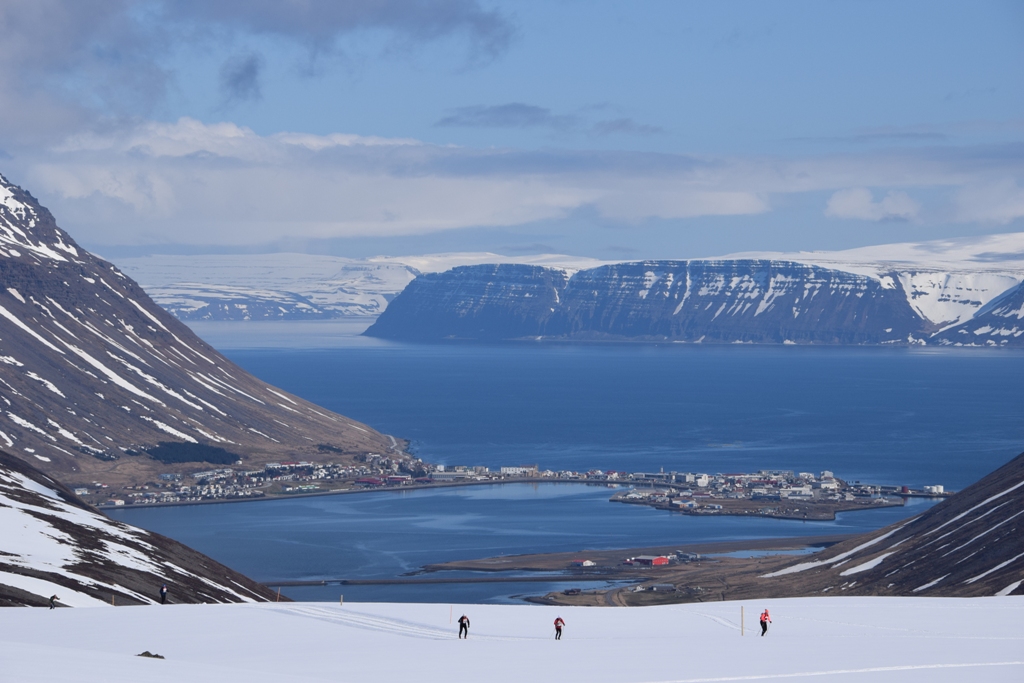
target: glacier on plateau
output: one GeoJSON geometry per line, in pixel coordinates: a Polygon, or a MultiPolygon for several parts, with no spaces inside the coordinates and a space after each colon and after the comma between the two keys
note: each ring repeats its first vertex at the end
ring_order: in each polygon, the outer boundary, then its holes
{"type": "Polygon", "coordinates": [[[886,244],[838,251],[790,252],[744,252],[722,257],[733,259],[763,258],[789,261],[832,268],[864,275],[882,280],[894,277],[900,281],[912,308],[926,320],[943,328],[949,328],[969,320],[990,302],[1024,281],[1024,233],[1001,234],[913,243],[886,244]]]}
{"type": "MultiPolygon", "coordinates": [[[[313,322],[342,319],[370,325],[416,277],[450,270],[457,267],[508,264],[556,269],[568,274],[622,262],[552,254],[508,256],[484,252],[435,254],[359,259],[299,254],[154,256],[120,259],[121,267],[145,285],[156,301],[182,320],[199,323],[284,320],[313,322]]],[[[845,278],[873,280],[883,292],[898,293],[908,314],[919,318],[922,327],[911,335],[894,327],[884,342],[918,343],[931,334],[937,343],[959,345],[1006,345],[1024,333],[1024,328],[1000,320],[963,327],[1024,281],[1024,233],[1002,234],[914,243],[880,245],[839,251],[792,252],[750,252],[697,260],[706,263],[753,261],[798,264],[815,269],[827,269],[845,278]]],[[[755,309],[758,314],[775,302],[781,289],[775,287],[755,309]]],[[[717,317],[736,314],[734,309],[718,303],[710,313],[720,310],[717,317]]],[[[637,290],[644,299],[651,286],[637,290]]],[[[264,334],[262,329],[250,328],[249,333],[264,334]]],[[[657,283],[661,288],[682,283],[657,283]]],[[[793,310],[794,319],[806,312],[793,310]]]]}
{"type": "Polygon", "coordinates": [[[119,266],[143,285],[154,301],[184,322],[225,321],[361,319],[372,320],[420,273],[447,270],[453,266],[501,261],[580,268],[601,264],[598,260],[554,255],[507,257],[485,252],[437,254],[419,256],[354,259],[333,256],[287,253],[232,255],[159,255],[118,259],[119,266]]]}
{"type": "Polygon", "coordinates": [[[279,603],[78,609],[7,609],[0,619],[0,678],[25,683],[52,683],[74,680],[81,683],[190,682],[302,683],[371,680],[520,682],[530,680],[583,681],[590,683],[683,683],[793,679],[861,683],[1017,682],[1024,679],[1024,638],[1019,629],[1024,597],[955,598],[827,597],[688,604],[638,608],[372,603],[279,603]],[[470,638],[457,640],[455,622],[462,613],[471,619],[470,638]],[[760,637],[756,616],[768,607],[773,621],[766,637],[760,637]],[[554,641],[552,623],[558,615],[566,621],[563,640],[554,641]],[[146,650],[165,659],[137,657],[146,650]]]}

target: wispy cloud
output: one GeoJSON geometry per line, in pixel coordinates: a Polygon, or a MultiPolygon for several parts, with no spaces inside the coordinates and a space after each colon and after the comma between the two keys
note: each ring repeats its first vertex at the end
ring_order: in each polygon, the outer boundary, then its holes
{"type": "Polygon", "coordinates": [[[921,206],[904,191],[890,190],[880,201],[875,201],[872,192],[865,188],[852,188],[838,191],[831,196],[826,205],[825,215],[837,218],[873,221],[885,221],[889,220],[908,221],[916,219],[921,206]]]}
{"type": "Polygon", "coordinates": [[[826,215],[865,221],[912,221],[927,227],[928,221],[1005,224],[1024,218],[1024,146],[936,148],[806,157],[704,157],[659,153],[546,149],[538,151],[432,145],[409,139],[297,133],[262,135],[232,123],[208,124],[186,118],[173,123],[145,123],[105,133],[77,135],[32,157],[17,156],[5,166],[13,180],[24,182],[60,215],[75,216],[76,236],[88,244],[134,245],[173,242],[207,246],[267,243],[285,239],[321,239],[415,235],[467,228],[500,228],[592,216],[592,224],[627,229],[652,221],[766,214],[790,202],[786,197],[827,193],[826,215]],[[913,195],[930,198],[928,213],[913,195]]]}
{"type": "Polygon", "coordinates": [[[264,65],[264,61],[261,55],[254,53],[243,55],[237,55],[225,62],[221,69],[220,76],[220,87],[226,102],[240,102],[261,100],[262,96],[260,81],[260,76],[264,65]]]}
{"type": "Polygon", "coordinates": [[[661,127],[642,123],[628,117],[620,117],[589,122],[586,114],[607,109],[607,106],[594,106],[584,107],[579,114],[558,114],[547,108],[529,104],[515,102],[499,105],[473,105],[454,109],[433,125],[439,127],[510,128],[543,128],[560,131],[586,132],[598,136],[624,135],[645,136],[664,134],[666,130],[661,127]]]}
{"type": "Polygon", "coordinates": [[[457,108],[434,124],[439,127],[475,127],[498,128],[549,128],[562,130],[573,127],[578,123],[577,117],[554,114],[550,109],[522,103],[508,103],[494,106],[477,105],[457,108]]]}
{"type": "Polygon", "coordinates": [[[1024,190],[1015,178],[1006,177],[984,182],[972,182],[959,189],[955,197],[958,221],[973,222],[992,223],[1005,225],[1024,216],[1024,190]]]}
{"type": "Polygon", "coordinates": [[[179,22],[205,22],[254,33],[276,35],[307,43],[319,49],[329,49],[339,36],[363,29],[377,29],[390,31],[403,42],[420,43],[429,42],[449,35],[462,34],[469,38],[473,50],[481,56],[495,58],[507,49],[517,30],[511,18],[497,10],[483,7],[479,0],[373,0],[356,2],[333,0],[303,0],[299,2],[283,2],[279,0],[248,0],[244,2],[229,2],[209,0],[177,0],[160,5],[168,17],[179,22]]]}
{"type": "MultiPolygon", "coordinates": [[[[391,45],[407,50],[447,38],[466,40],[470,61],[490,61],[505,53],[517,32],[514,22],[501,11],[483,6],[478,0],[375,0],[360,2],[333,0],[250,0],[245,2],[224,0],[89,0],[2,0],[0,8],[0,145],[58,138],[84,126],[103,125],[133,117],[148,117],[165,102],[177,76],[170,66],[171,56],[185,44],[203,50],[265,36],[305,47],[313,55],[345,49],[345,39],[362,31],[390,37],[391,45]]],[[[226,62],[219,79],[226,101],[252,101],[260,96],[261,57],[251,53],[226,62]]]]}
{"type": "Polygon", "coordinates": [[[630,118],[618,118],[607,120],[599,121],[593,125],[592,129],[595,134],[604,135],[624,134],[646,136],[657,135],[666,133],[665,129],[657,126],[639,123],[630,118]]]}

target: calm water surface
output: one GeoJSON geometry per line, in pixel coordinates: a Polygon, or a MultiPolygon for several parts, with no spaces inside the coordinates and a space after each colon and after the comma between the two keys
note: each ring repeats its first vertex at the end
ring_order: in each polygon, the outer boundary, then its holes
{"type": "MultiPolygon", "coordinates": [[[[842,478],[888,484],[964,486],[1015,456],[1024,447],[1024,355],[994,351],[551,345],[407,345],[375,342],[327,350],[228,350],[232,360],[272,384],[412,442],[415,453],[431,462],[474,465],[538,464],[544,468],[733,472],[771,468],[813,471],[832,469],[842,478]]],[[[692,517],[608,502],[609,489],[569,485],[503,486],[347,496],[226,505],[117,511],[117,517],[178,539],[260,580],[393,577],[432,562],[505,554],[866,531],[926,509],[921,500],[909,507],[843,515],[834,523],[692,517]]],[[[292,598],[336,600],[342,589],[349,600],[502,601],[517,593],[543,593],[559,585],[468,584],[432,586],[352,586],[285,590],[292,598]]]]}
{"type": "MultiPolygon", "coordinates": [[[[848,533],[871,530],[926,509],[930,503],[919,499],[906,508],[890,508],[839,516],[835,522],[748,519],[737,517],[699,518],[607,501],[612,489],[574,484],[510,484],[493,486],[363,494],[203,506],[191,506],[113,511],[112,516],[175,538],[261,581],[393,577],[412,572],[429,563],[512,554],[688,543],[703,541],[848,533]]],[[[284,590],[295,598],[336,600],[342,591],[348,599],[434,601],[496,601],[518,592],[543,593],[556,588],[537,583],[520,585],[336,586],[284,590]]]]}

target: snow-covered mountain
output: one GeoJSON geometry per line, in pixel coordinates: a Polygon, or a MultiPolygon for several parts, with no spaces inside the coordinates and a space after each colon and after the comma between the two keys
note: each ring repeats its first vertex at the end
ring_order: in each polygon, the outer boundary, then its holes
{"type": "MultiPolygon", "coordinates": [[[[1018,309],[992,307],[1024,281],[1024,237],[1024,233],[967,240],[885,246],[831,253],[741,254],[715,259],[618,263],[574,271],[562,268],[479,265],[422,275],[407,286],[366,333],[371,336],[406,340],[543,338],[547,339],[711,342],[885,344],[952,343],[944,332],[980,317],[1012,318],[1018,309]]],[[[968,342],[961,333],[957,342],[999,346],[1024,344],[1023,331],[995,320],[974,325],[968,342]]]]}
{"type": "Polygon", "coordinates": [[[1024,334],[1024,283],[1010,289],[989,302],[976,312],[974,316],[967,321],[944,330],[936,336],[936,341],[941,344],[960,346],[996,346],[1021,339],[1024,334]]]}
{"type": "Polygon", "coordinates": [[[752,252],[733,254],[723,258],[765,258],[803,263],[837,269],[878,278],[892,277],[899,280],[913,310],[941,330],[971,319],[989,302],[1024,281],[1024,232],[965,238],[881,245],[829,252],[752,252]]]}
{"type": "Polygon", "coordinates": [[[251,602],[269,600],[273,595],[267,588],[173,540],[104,517],[86,505],[60,483],[10,455],[0,451],[0,606],[21,605],[46,605],[51,595],[58,595],[60,605],[78,607],[105,605],[153,604],[159,602],[159,588],[168,583],[170,603],[251,602]]]}
{"type": "MultiPolygon", "coordinates": [[[[338,257],[297,254],[206,256],[156,256],[120,259],[120,266],[144,285],[156,301],[180,319],[189,321],[314,320],[337,318],[372,321],[420,274],[425,278],[415,289],[422,294],[424,284],[441,282],[435,274],[468,266],[516,265],[549,268],[571,277],[582,270],[579,282],[594,279],[587,272],[624,263],[553,254],[506,256],[490,253],[447,253],[352,260],[338,257]]],[[[834,274],[828,277],[863,283],[849,286],[897,290],[909,308],[897,317],[918,316],[919,322],[893,335],[899,326],[883,325],[891,331],[865,337],[855,326],[844,331],[824,330],[815,341],[921,343],[934,334],[936,342],[947,343],[941,332],[971,320],[997,299],[1024,281],[1024,232],[958,239],[883,245],[831,252],[750,252],[697,260],[641,262],[662,264],[662,272],[686,270],[685,264],[734,264],[725,268],[742,269],[740,262],[766,262],[796,271],[834,274]]],[[[785,329],[762,337],[762,304],[771,306],[779,297],[781,281],[753,282],[762,276],[751,273],[735,281],[723,270],[729,282],[713,286],[727,295],[710,309],[715,312],[725,304],[711,329],[677,338],[688,341],[791,341],[785,329]],[[755,314],[748,321],[746,304],[761,296],[753,308],[755,314]],[[757,323],[747,330],[743,320],[757,323]]],[[[496,321],[467,288],[469,278],[487,288],[486,300],[494,305],[497,291],[512,284],[503,270],[502,282],[484,282],[483,277],[495,269],[483,268],[458,275],[460,304],[490,318],[497,327],[479,328],[479,336],[464,329],[477,323],[465,319],[439,337],[506,338],[514,326],[509,320],[496,321]]],[[[994,332],[958,338],[960,344],[997,345],[1024,343],[1024,337],[997,325],[994,332]]],[[[683,308],[672,319],[648,320],[640,325],[639,338],[664,338],[658,328],[700,328],[694,319],[680,319],[683,308]]],[[[596,338],[620,336],[618,332],[598,326],[592,329],[574,329],[568,336],[596,338]]],[[[889,311],[873,311],[866,305],[862,313],[876,320],[891,314],[892,297],[885,296],[884,305],[889,311]]],[[[405,338],[436,338],[410,327],[400,334],[405,338]]],[[[618,292],[616,310],[622,311],[624,292],[618,292]]],[[[509,301],[498,308],[519,309],[521,304],[509,301]]],[[[803,286],[797,277],[787,283],[794,290],[803,286]]],[[[808,287],[820,292],[821,282],[807,281],[808,287]]],[[[641,307],[633,306],[633,318],[642,318],[641,307]]],[[[643,283],[631,293],[644,298],[643,283]]],[[[640,278],[661,277],[656,269],[640,278]]],[[[539,320],[523,327],[544,328],[539,320]]],[[[814,319],[805,312],[802,325],[814,319]]],[[[807,335],[795,330],[795,336],[808,340],[807,335]]],[[[453,295],[437,290],[438,298],[453,295]]],[[[427,321],[425,310],[417,319],[427,321]]],[[[525,336],[542,335],[536,330],[525,336]]]]}
{"type": "Polygon", "coordinates": [[[180,470],[181,464],[160,463],[147,452],[162,441],[188,444],[180,458],[198,461],[259,463],[294,459],[323,460],[316,444],[332,444],[332,459],[392,449],[394,441],[365,426],[269,386],[234,365],[152,301],[136,283],[112,265],[81,249],[55,222],[51,214],[32,197],[0,176],[0,447],[34,462],[48,473],[68,482],[100,481],[112,485],[151,481],[160,473],[180,470]]]}
{"type": "MultiPolygon", "coordinates": [[[[808,561],[799,561],[764,576],[768,580],[789,582],[794,594],[813,594],[959,596],[1024,595],[1024,458],[1022,454],[996,471],[917,517],[831,547],[808,561]]],[[[779,589],[769,582],[752,590],[779,589]]]]}
{"type": "Polygon", "coordinates": [[[220,320],[310,320],[346,317],[375,317],[419,272],[401,263],[359,261],[335,257],[285,253],[244,255],[155,256],[121,259],[119,265],[124,272],[136,278],[157,303],[183,321],[220,320]]]}
{"type": "Polygon", "coordinates": [[[654,261],[614,264],[575,272],[535,266],[499,265],[467,266],[415,279],[365,333],[369,336],[408,340],[541,338],[589,340],[614,339],[732,342],[817,343],[901,343],[920,330],[924,321],[908,307],[898,282],[797,263],[759,260],[729,261],[654,261]]]}
{"type": "Polygon", "coordinates": [[[502,262],[534,263],[564,267],[596,266],[600,261],[555,255],[507,257],[489,253],[456,253],[362,259],[291,253],[244,255],[163,255],[118,259],[119,268],[139,282],[157,303],[183,321],[312,320],[341,318],[374,319],[419,274],[447,270],[456,265],[502,262]]]}

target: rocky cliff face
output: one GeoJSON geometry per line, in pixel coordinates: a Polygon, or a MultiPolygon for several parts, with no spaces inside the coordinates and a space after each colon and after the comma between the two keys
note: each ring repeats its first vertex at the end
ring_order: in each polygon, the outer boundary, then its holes
{"type": "Polygon", "coordinates": [[[51,595],[57,595],[62,606],[92,606],[158,603],[161,584],[168,584],[169,603],[261,602],[274,597],[269,589],[173,540],[106,518],[87,506],[60,483],[14,457],[0,451],[0,605],[45,605],[51,595]]]}
{"type": "MultiPolygon", "coordinates": [[[[332,459],[390,450],[395,442],[365,426],[269,386],[235,366],[153,302],[137,284],[112,265],[81,249],[31,195],[0,177],[0,446],[68,482],[100,481],[110,484],[142,482],[182,466],[163,465],[147,455],[147,450],[166,441],[221,448],[248,466],[278,460],[323,460],[316,444],[330,444],[332,459]]],[[[196,460],[202,460],[201,448],[195,448],[196,460]]]]}
{"type": "Polygon", "coordinates": [[[812,343],[906,343],[930,328],[930,324],[910,307],[898,278],[879,278],[792,262],[753,259],[701,261],[653,261],[609,265],[570,274],[563,270],[518,266],[472,266],[417,278],[393,301],[367,335],[409,340],[535,338],[577,340],[587,339],[704,342],[812,343]]]}
{"type": "Polygon", "coordinates": [[[565,270],[536,266],[509,264],[456,267],[446,272],[425,274],[416,278],[392,302],[367,333],[372,336],[410,340],[468,339],[495,340],[542,336],[547,323],[560,306],[569,280],[569,273],[565,270]]]}
{"type": "Polygon", "coordinates": [[[935,336],[935,341],[943,345],[966,346],[1024,346],[1024,283],[1012,288],[980,310],[975,316],[966,322],[951,328],[944,330],[935,336]]]}

